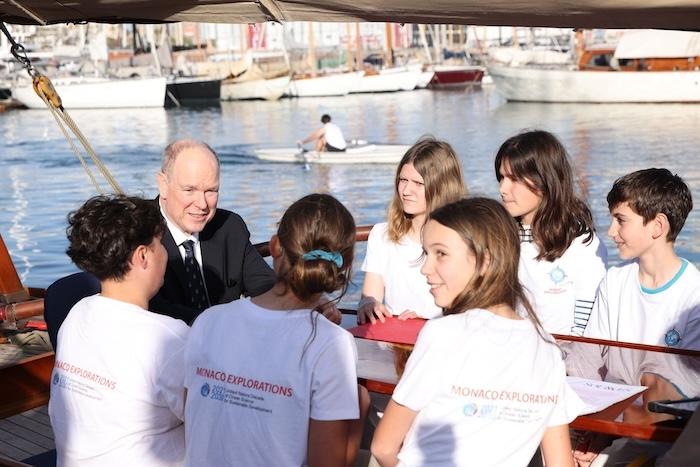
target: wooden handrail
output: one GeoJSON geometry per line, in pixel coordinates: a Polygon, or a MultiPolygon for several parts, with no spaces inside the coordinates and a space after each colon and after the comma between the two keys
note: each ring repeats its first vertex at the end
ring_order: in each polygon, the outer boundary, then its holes
{"type": "Polygon", "coordinates": [[[605,346],[637,350],[658,352],[659,353],[666,353],[700,358],[700,351],[680,348],[666,347],[620,341],[613,341],[602,339],[574,336],[570,335],[552,334],[552,335],[556,340],[594,344],[605,346]]]}

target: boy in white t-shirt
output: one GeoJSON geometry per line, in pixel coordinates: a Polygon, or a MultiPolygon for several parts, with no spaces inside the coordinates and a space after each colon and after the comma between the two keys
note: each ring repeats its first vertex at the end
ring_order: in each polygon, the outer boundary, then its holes
{"type": "Polygon", "coordinates": [[[55,365],[52,377],[49,411],[57,452],[57,466],[180,466],[184,461],[184,346],[188,328],[185,322],[147,311],[148,303],[162,285],[168,255],[159,239],[166,228],[158,207],[149,201],[120,195],[112,197],[100,196],[91,199],[69,216],[68,238],[70,243],[67,253],[75,264],[100,279],[101,293],[83,299],[74,306],[59,330],[55,365]]]}
{"type": "Polygon", "coordinates": [[[695,266],[675,253],[674,242],[692,208],[691,192],[681,178],[665,169],[647,169],[631,173],[617,180],[607,197],[612,219],[608,234],[614,241],[624,262],[610,269],[601,283],[584,336],[670,347],[700,350],[700,273],[695,266]]]}
{"type": "MultiPolygon", "coordinates": [[[[695,266],[677,255],[674,249],[674,242],[692,208],[692,195],[683,180],[666,169],[651,168],[631,173],[617,179],[607,197],[612,219],[608,234],[613,239],[624,262],[609,269],[601,283],[584,336],[619,341],[696,350],[700,350],[700,273],[695,266]]],[[[648,386],[642,398],[643,405],[630,408],[625,413],[625,420],[638,423],[653,423],[659,416],[646,411],[647,401],[663,399],[676,399],[700,395],[700,378],[688,378],[692,369],[678,362],[678,356],[670,354],[632,352],[609,346],[604,357],[607,379],[648,386]]]]}

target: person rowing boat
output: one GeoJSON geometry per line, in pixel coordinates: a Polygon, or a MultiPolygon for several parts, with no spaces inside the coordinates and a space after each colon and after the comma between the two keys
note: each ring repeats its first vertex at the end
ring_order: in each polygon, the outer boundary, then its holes
{"type": "Polygon", "coordinates": [[[321,116],[322,127],[314,131],[303,140],[297,141],[297,145],[301,146],[312,141],[316,141],[315,150],[319,152],[344,152],[348,146],[341,130],[338,126],[331,122],[331,115],[325,114],[321,116]]]}

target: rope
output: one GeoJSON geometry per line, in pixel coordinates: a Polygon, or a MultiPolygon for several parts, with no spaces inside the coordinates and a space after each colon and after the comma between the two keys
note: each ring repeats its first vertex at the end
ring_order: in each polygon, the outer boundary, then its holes
{"type": "Polygon", "coordinates": [[[97,155],[94,150],[71,117],[63,107],[61,99],[48,77],[36,70],[27,56],[24,46],[15,42],[4,23],[0,22],[0,29],[8,38],[11,43],[11,53],[26,69],[28,73],[32,78],[32,84],[35,91],[45,104],[51,113],[64,136],[83,167],[98,193],[104,193],[87,163],[85,158],[75,143],[66,128],[67,127],[75,138],[79,141],[88,156],[115,193],[122,194],[123,192],[116,180],[105,165],[97,155]]]}

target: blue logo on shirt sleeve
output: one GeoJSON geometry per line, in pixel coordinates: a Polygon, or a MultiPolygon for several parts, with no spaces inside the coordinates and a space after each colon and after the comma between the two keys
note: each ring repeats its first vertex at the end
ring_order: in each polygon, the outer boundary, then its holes
{"type": "Polygon", "coordinates": [[[681,340],[681,338],[680,334],[677,330],[673,329],[670,329],[665,335],[665,339],[664,339],[667,346],[674,346],[678,345],[681,340]]]}

